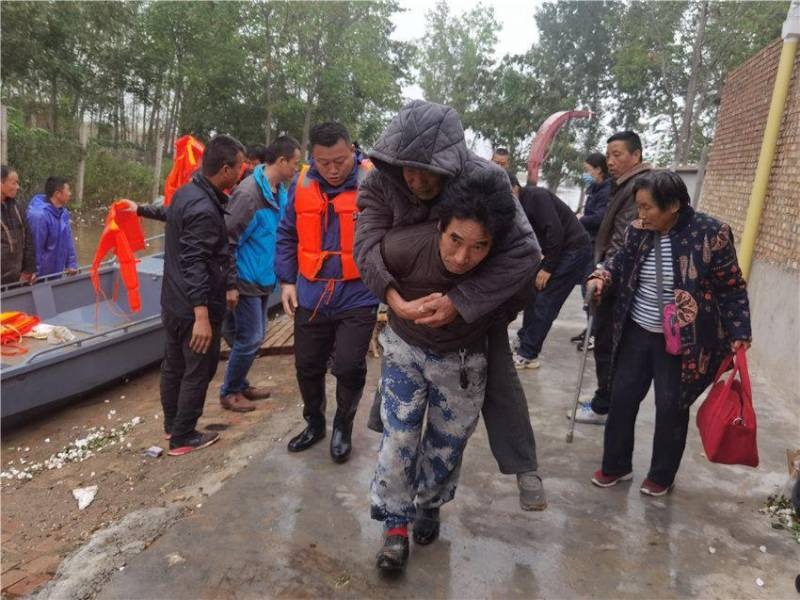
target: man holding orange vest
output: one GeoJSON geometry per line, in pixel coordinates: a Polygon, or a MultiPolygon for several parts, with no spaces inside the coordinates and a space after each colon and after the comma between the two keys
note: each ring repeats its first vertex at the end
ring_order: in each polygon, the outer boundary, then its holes
{"type": "Polygon", "coordinates": [[[288,450],[293,453],[306,450],[326,436],[325,377],[328,358],[335,349],[332,372],[337,380],[336,394],[337,406],[329,452],[335,462],[345,462],[350,456],[353,420],[363,391],[367,371],[365,358],[376,319],[378,300],[362,282],[353,257],[357,188],[372,165],[354,149],[347,129],[338,123],[329,122],[315,126],[310,133],[312,162],[300,173],[295,189],[278,229],[275,268],[280,283],[284,310],[294,318],[295,361],[298,382],[304,405],[305,430],[290,440],[288,450]]]}

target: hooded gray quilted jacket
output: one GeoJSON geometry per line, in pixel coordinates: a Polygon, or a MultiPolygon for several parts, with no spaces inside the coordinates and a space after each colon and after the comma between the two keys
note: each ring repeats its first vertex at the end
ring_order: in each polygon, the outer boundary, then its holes
{"type": "MultiPolygon", "coordinates": [[[[410,225],[437,218],[437,205],[444,197],[459,197],[477,191],[487,194],[511,194],[508,176],[502,169],[468,150],[459,116],[451,107],[418,100],[407,104],[387,127],[369,154],[375,168],[360,186],[358,193],[359,214],[356,228],[355,257],[362,279],[372,292],[385,301],[386,289],[396,285],[381,256],[381,242],[388,229],[410,225]],[[446,177],[444,188],[438,199],[425,203],[415,198],[403,180],[401,169],[405,166],[428,169],[446,177]]],[[[501,306],[532,279],[541,259],[541,251],[525,214],[517,202],[517,213],[513,228],[472,276],[447,293],[465,322],[472,322],[501,306]]]]}

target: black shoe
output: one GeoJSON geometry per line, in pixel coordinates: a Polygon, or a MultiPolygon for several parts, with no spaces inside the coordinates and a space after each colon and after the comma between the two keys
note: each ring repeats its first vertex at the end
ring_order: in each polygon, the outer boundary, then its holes
{"type": "Polygon", "coordinates": [[[324,438],[326,434],[324,426],[320,428],[316,428],[309,426],[301,432],[301,433],[290,440],[288,444],[288,452],[300,452],[306,450],[324,438]]]}
{"type": "Polygon", "coordinates": [[[174,456],[181,456],[188,453],[211,445],[220,439],[220,434],[215,432],[202,432],[194,431],[194,432],[179,439],[171,437],[170,442],[170,448],[167,455],[174,456]]]}
{"type": "MultiPolygon", "coordinates": [[[[588,351],[590,351],[594,350],[595,344],[595,340],[594,336],[590,336],[588,343],[588,351]]],[[[583,341],[582,341],[577,344],[577,349],[579,352],[583,352],[583,345],[584,347],[583,341]]]]}
{"type": "Polygon", "coordinates": [[[413,527],[413,538],[416,544],[425,545],[429,544],[436,540],[439,536],[440,528],[440,511],[438,507],[426,509],[421,508],[417,510],[417,514],[413,527]]]}
{"type": "Polygon", "coordinates": [[[330,453],[333,460],[338,463],[343,463],[347,461],[350,455],[352,449],[351,438],[352,425],[341,427],[334,426],[330,446],[330,453]]]}
{"type": "Polygon", "coordinates": [[[582,342],[583,341],[585,336],[586,330],[584,329],[581,333],[577,335],[570,338],[570,342],[578,344],[582,342]]]}
{"type": "Polygon", "coordinates": [[[383,571],[400,571],[404,569],[408,559],[409,553],[409,541],[407,536],[401,535],[384,535],[383,545],[376,558],[376,566],[383,571]]]}

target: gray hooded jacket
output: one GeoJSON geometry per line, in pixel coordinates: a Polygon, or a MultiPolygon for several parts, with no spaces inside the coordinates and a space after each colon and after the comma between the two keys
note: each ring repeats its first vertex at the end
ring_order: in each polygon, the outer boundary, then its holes
{"type": "MultiPolygon", "coordinates": [[[[511,195],[508,176],[502,169],[468,150],[459,116],[451,107],[423,101],[414,101],[402,108],[385,130],[369,155],[375,167],[359,188],[357,201],[359,210],[355,241],[355,257],[362,279],[372,292],[385,301],[387,287],[398,287],[381,256],[381,241],[388,230],[438,218],[437,206],[444,197],[460,197],[476,191],[490,196],[499,193],[511,195]],[[446,182],[438,199],[425,203],[413,196],[401,175],[404,166],[426,169],[445,176],[446,182]]],[[[541,259],[541,251],[532,229],[520,205],[516,202],[517,214],[513,227],[484,263],[469,277],[447,294],[464,320],[470,323],[500,307],[532,279],[541,259]]]]}

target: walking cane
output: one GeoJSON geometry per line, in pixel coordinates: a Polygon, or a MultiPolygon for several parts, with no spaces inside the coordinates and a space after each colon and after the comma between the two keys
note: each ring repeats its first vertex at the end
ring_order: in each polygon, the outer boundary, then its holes
{"type": "Polygon", "coordinates": [[[587,291],[584,300],[584,305],[587,309],[588,315],[588,319],[583,342],[583,349],[580,369],[579,369],[575,399],[572,411],[569,428],[566,437],[566,443],[572,443],[573,439],[576,414],[579,402],[583,379],[588,352],[589,340],[591,333],[594,318],[595,302],[593,297],[595,292],[595,286],[591,283],[587,285],[587,291]]]}

